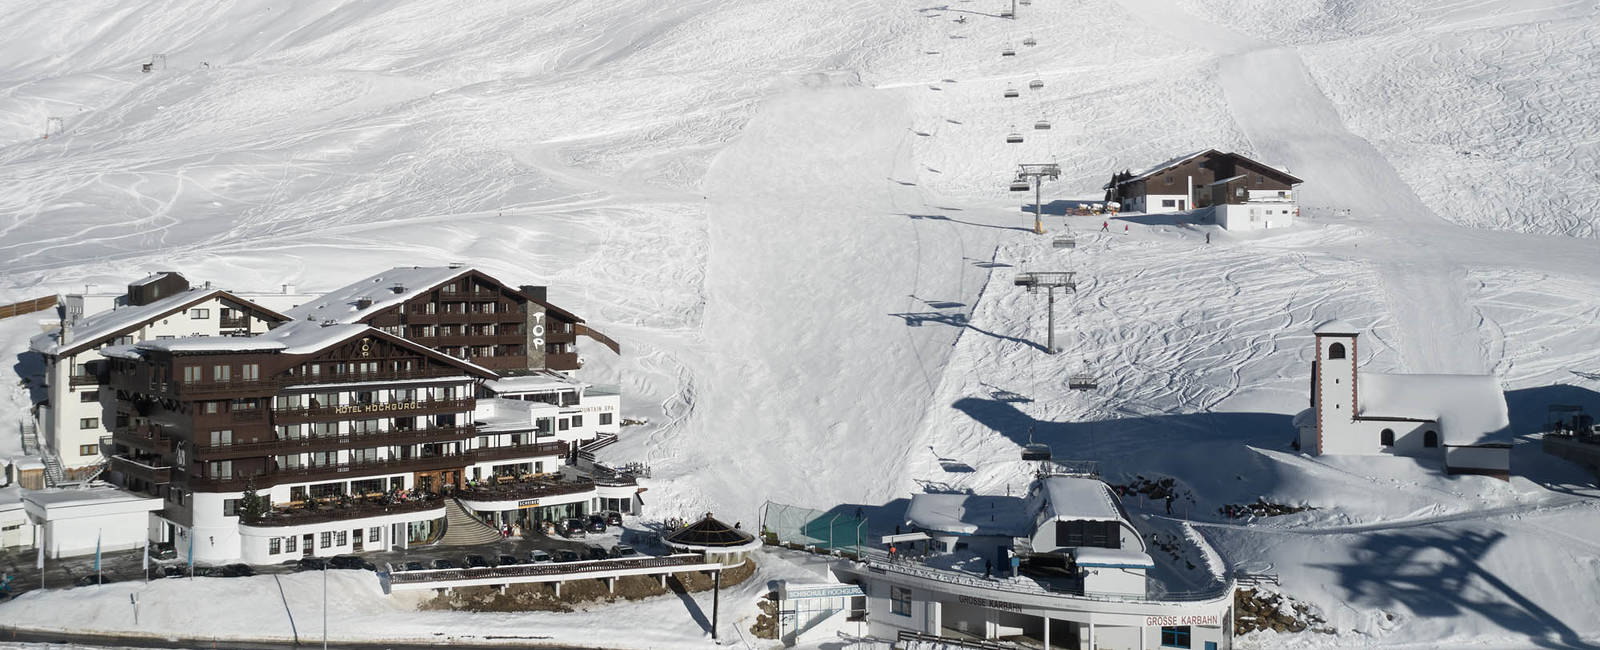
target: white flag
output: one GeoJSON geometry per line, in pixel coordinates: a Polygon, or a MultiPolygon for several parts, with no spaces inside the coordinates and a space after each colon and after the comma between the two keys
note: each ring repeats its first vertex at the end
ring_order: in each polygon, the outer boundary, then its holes
{"type": "Polygon", "coordinates": [[[44,545],[41,541],[37,546],[37,562],[36,567],[42,571],[44,567],[45,553],[44,545]]]}
{"type": "Polygon", "coordinates": [[[142,567],[146,575],[148,576],[149,568],[149,539],[147,538],[144,543],[144,547],[142,557],[142,567]]]}

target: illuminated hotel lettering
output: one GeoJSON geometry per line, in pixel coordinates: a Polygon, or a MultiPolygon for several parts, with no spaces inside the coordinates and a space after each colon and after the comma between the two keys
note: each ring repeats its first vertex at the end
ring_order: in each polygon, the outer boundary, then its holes
{"type": "Polygon", "coordinates": [[[335,406],[333,411],[338,414],[390,411],[421,410],[427,407],[426,403],[413,401],[409,402],[376,403],[335,406]]]}

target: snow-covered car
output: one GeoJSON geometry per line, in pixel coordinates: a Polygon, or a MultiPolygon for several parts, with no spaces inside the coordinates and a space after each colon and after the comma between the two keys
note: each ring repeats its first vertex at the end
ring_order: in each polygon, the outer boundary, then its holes
{"type": "Polygon", "coordinates": [[[548,564],[554,562],[551,554],[543,550],[536,549],[528,553],[528,562],[531,564],[548,564]]]}

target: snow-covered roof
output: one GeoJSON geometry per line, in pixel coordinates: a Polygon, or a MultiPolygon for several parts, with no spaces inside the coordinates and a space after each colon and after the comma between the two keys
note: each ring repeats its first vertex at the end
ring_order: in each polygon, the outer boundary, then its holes
{"type": "Polygon", "coordinates": [[[340,323],[354,323],[368,315],[407,301],[439,285],[473,271],[472,267],[396,267],[329,292],[320,298],[291,309],[287,314],[294,321],[320,321],[330,320],[340,323]],[[365,310],[358,308],[357,303],[364,298],[373,301],[365,310]]]}
{"type": "Polygon", "coordinates": [[[1509,415],[1503,391],[1494,375],[1452,375],[1398,374],[1358,372],[1358,416],[1368,418],[1398,418],[1438,421],[1443,444],[1460,445],[1478,444],[1509,426],[1509,415]]]}
{"type": "Polygon", "coordinates": [[[140,279],[129,284],[132,287],[144,286],[159,280],[171,274],[168,272],[157,272],[140,279]]]}
{"type": "Polygon", "coordinates": [[[1038,501],[1036,507],[1045,511],[1047,519],[1087,520],[1092,521],[1116,521],[1122,519],[1121,512],[1106,484],[1097,479],[1059,476],[1039,479],[1035,497],[1038,501]]]}
{"type": "Polygon", "coordinates": [[[1141,551],[1130,549],[1117,549],[1093,547],[1076,547],[1073,552],[1076,561],[1079,566],[1099,567],[1127,567],[1154,568],[1154,561],[1148,554],[1141,551]]]}
{"type": "Polygon", "coordinates": [[[183,308],[190,303],[201,301],[223,292],[218,289],[192,288],[144,305],[122,307],[84,316],[75,322],[69,324],[71,343],[64,346],[56,342],[60,333],[53,331],[35,336],[30,342],[31,350],[45,354],[56,355],[95,346],[103,340],[183,308]]]}
{"type": "Polygon", "coordinates": [[[1143,179],[1167,169],[1177,166],[1194,159],[1205,154],[1217,151],[1210,148],[1188,153],[1172,159],[1165,161],[1134,175],[1130,178],[1124,180],[1123,182],[1128,182],[1143,179]]]}
{"type": "Polygon", "coordinates": [[[360,323],[342,324],[326,324],[303,321],[293,321],[262,334],[249,337],[219,336],[202,336],[146,341],[112,350],[113,354],[125,356],[136,355],[139,350],[162,351],[172,353],[197,352],[277,352],[296,355],[316,353],[340,342],[365,334],[390,339],[434,357],[444,359],[491,376],[498,374],[480,365],[448,355],[360,323]]]}
{"type": "Polygon", "coordinates": [[[1359,329],[1344,320],[1335,318],[1321,323],[1313,329],[1313,333],[1317,335],[1359,335],[1359,329]]]}
{"type": "Polygon", "coordinates": [[[581,381],[553,371],[541,370],[525,375],[508,376],[485,382],[484,387],[497,394],[578,389],[584,385],[581,381]]]}
{"type": "Polygon", "coordinates": [[[1022,536],[1032,532],[1024,501],[1018,497],[957,494],[918,494],[913,496],[906,512],[906,519],[912,526],[931,532],[964,535],[1022,536]]]}

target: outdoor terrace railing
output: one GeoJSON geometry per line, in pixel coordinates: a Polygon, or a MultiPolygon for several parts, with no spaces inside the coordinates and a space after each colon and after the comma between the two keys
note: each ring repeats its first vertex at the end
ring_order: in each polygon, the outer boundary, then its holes
{"type": "Polygon", "coordinates": [[[583,479],[567,481],[553,481],[533,479],[525,481],[508,482],[492,485],[483,485],[456,491],[452,494],[459,499],[470,501],[503,501],[529,499],[585,492],[596,487],[594,482],[583,479]]]}
{"type": "Polygon", "coordinates": [[[297,507],[272,509],[255,518],[248,519],[241,517],[241,524],[256,527],[275,527],[305,525],[319,523],[439,510],[442,517],[446,500],[437,497],[401,501],[385,499],[361,499],[339,502],[313,503],[297,507]]]}
{"type": "Polygon", "coordinates": [[[391,584],[419,583],[504,577],[508,578],[533,577],[572,576],[575,580],[584,574],[617,569],[669,569],[675,567],[706,565],[709,561],[701,554],[676,554],[667,556],[626,558],[534,565],[523,564],[506,566],[457,569],[443,569],[393,572],[388,575],[391,584]]]}
{"type": "Polygon", "coordinates": [[[201,457],[222,456],[242,457],[252,455],[273,455],[336,450],[377,445],[400,445],[463,440],[478,435],[476,426],[433,427],[366,433],[352,433],[333,436],[309,436],[258,441],[210,445],[202,444],[197,445],[197,452],[201,457]]]}
{"type": "Polygon", "coordinates": [[[1166,602],[1203,602],[1224,598],[1233,592],[1236,584],[1231,580],[1208,589],[1188,591],[1168,591],[1160,588],[1148,589],[1144,595],[1138,595],[1092,592],[1076,589],[1050,588],[1047,584],[1029,580],[991,579],[960,571],[931,567],[909,559],[891,559],[887,553],[876,549],[861,549],[861,561],[874,573],[897,573],[952,584],[1024,594],[1079,598],[1098,601],[1159,603],[1166,602]]]}

